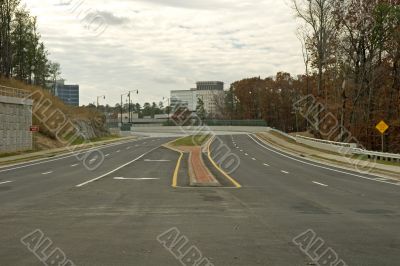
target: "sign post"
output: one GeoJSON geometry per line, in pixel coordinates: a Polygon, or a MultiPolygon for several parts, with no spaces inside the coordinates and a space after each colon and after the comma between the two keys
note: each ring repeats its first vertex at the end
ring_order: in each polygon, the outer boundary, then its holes
{"type": "Polygon", "coordinates": [[[35,133],[39,132],[40,128],[39,130],[39,126],[35,125],[31,125],[29,130],[32,134],[32,143],[33,141],[32,146],[34,147],[32,147],[35,152],[36,150],[36,146],[35,133]]]}
{"type": "Polygon", "coordinates": [[[386,122],[382,120],[381,122],[377,124],[376,128],[381,134],[382,148],[382,152],[384,152],[384,136],[385,132],[389,129],[389,127],[386,123],[386,122]]]}

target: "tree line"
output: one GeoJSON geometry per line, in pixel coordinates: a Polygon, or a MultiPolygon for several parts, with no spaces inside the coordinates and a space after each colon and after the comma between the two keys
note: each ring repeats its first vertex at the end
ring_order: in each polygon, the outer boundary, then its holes
{"type": "Polygon", "coordinates": [[[381,136],[374,126],[383,119],[390,127],[385,136],[385,151],[400,152],[400,6],[398,0],[371,0],[367,1],[357,0],[293,0],[294,11],[299,20],[298,36],[303,48],[305,75],[292,77],[289,73],[280,72],[275,78],[251,78],[238,81],[232,84],[225,101],[224,111],[226,118],[247,119],[265,119],[270,125],[285,131],[308,130],[318,137],[341,141],[347,141],[349,133],[368,149],[380,150],[381,136]],[[310,115],[314,121],[303,117],[295,107],[295,102],[310,94],[318,104],[310,115]],[[328,136],[321,133],[334,126],[339,129],[328,136]],[[336,118],[337,126],[327,120],[328,114],[332,114],[336,118]]]}
{"type": "Polygon", "coordinates": [[[56,80],[60,74],[60,65],[49,60],[49,54],[44,44],[41,40],[41,36],[37,29],[37,21],[36,17],[32,16],[26,8],[20,4],[20,0],[0,0],[0,75],[9,78],[14,78],[28,83],[46,87],[46,80],[56,80]]]}

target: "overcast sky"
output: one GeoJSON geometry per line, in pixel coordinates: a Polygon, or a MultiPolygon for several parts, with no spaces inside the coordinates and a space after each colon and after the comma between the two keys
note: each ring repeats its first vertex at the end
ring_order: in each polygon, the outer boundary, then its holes
{"type": "Polygon", "coordinates": [[[140,93],[134,101],[144,102],[161,101],[163,97],[169,96],[169,91],[175,89],[191,89],[197,80],[224,80],[226,89],[234,81],[253,76],[269,77],[280,71],[287,71],[293,74],[304,73],[301,52],[301,46],[296,36],[297,24],[288,0],[109,0],[23,0],[32,14],[38,17],[39,30],[50,53],[50,59],[59,62],[62,68],[62,76],[70,84],[79,84],[81,89],[81,105],[96,101],[96,96],[107,95],[106,102],[112,105],[120,101],[120,94],[131,89],[139,89],[140,93]]]}

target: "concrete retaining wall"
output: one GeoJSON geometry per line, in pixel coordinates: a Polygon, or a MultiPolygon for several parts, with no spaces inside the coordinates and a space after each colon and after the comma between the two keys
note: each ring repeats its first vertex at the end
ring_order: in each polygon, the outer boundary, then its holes
{"type": "Polygon", "coordinates": [[[29,129],[32,124],[32,108],[33,100],[24,100],[20,98],[5,96],[0,96],[0,153],[20,151],[32,149],[32,133],[29,132],[29,129]]]}

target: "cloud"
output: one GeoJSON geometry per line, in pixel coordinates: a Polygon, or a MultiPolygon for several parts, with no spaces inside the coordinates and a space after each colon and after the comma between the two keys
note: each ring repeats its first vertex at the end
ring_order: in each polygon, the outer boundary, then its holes
{"type": "Polygon", "coordinates": [[[296,21],[290,8],[281,1],[267,0],[254,1],[244,0],[193,0],[189,1],[169,0],[123,0],[119,1],[103,0],[84,0],[85,9],[98,10],[104,19],[110,26],[99,36],[94,36],[84,27],[80,18],[66,6],[56,6],[53,0],[23,0],[38,18],[39,30],[50,53],[50,58],[61,64],[63,75],[67,82],[80,84],[82,104],[93,102],[97,95],[106,94],[108,103],[113,104],[119,102],[119,95],[130,89],[140,89],[140,93],[134,101],[153,101],[157,102],[174,89],[190,89],[197,80],[223,80],[227,87],[233,81],[248,77],[257,76],[265,77],[273,75],[280,71],[287,71],[295,74],[304,73],[301,46],[296,36],[296,21]]]}
{"type": "Polygon", "coordinates": [[[112,13],[107,11],[97,11],[90,14],[90,15],[94,16],[98,16],[103,18],[108,25],[118,25],[125,24],[129,22],[129,18],[124,17],[120,17],[116,16],[112,13]]]}

